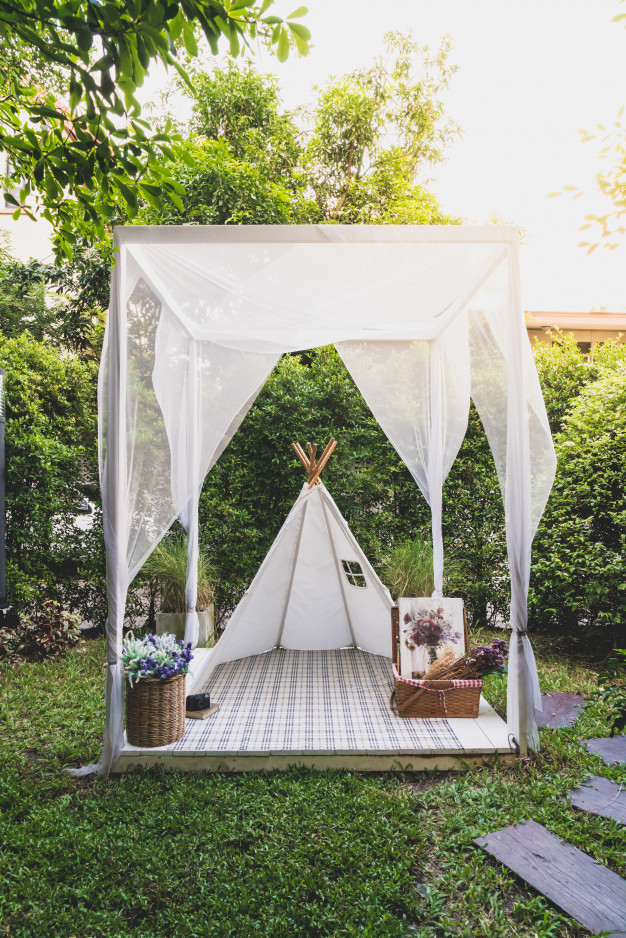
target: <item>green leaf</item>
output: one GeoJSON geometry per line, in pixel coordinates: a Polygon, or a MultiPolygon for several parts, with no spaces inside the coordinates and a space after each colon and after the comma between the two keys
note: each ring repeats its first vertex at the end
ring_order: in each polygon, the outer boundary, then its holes
{"type": "Polygon", "coordinates": [[[117,185],[122,196],[133,216],[136,213],[137,209],[137,197],[135,192],[130,187],[118,180],[117,185]]]}
{"type": "Polygon", "coordinates": [[[310,30],[301,24],[288,23],[288,27],[294,35],[306,41],[310,40],[311,36],[310,30]]]}
{"type": "Polygon", "coordinates": [[[93,40],[93,34],[89,27],[85,24],[80,27],[76,33],[77,44],[80,50],[87,53],[91,48],[93,40]]]}
{"type": "Polygon", "coordinates": [[[157,211],[162,211],[162,203],[159,197],[159,191],[157,187],[148,186],[144,184],[140,189],[142,195],[147,202],[157,211]]]}
{"type": "Polygon", "coordinates": [[[303,6],[298,8],[287,17],[288,20],[299,18],[309,13],[309,9],[303,6]]]}
{"type": "Polygon", "coordinates": [[[280,32],[277,49],[277,57],[280,63],[288,60],[289,50],[289,41],[287,31],[283,28],[280,32]]]}
{"type": "Polygon", "coordinates": [[[182,13],[179,9],[177,13],[169,24],[168,30],[171,37],[174,41],[178,39],[185,23],[185,19],[182,13]]]}
{"type": "Polygon", "coordinates": [[[230,29],[230,33],[229,44],[230,53],[235,59],[238,55],[240,50],[238,34],[234,26],[231,25],[230,29]]]}
{"type": "Polygon", "coordinates": [[[197,43],[193,26],[190,22],[186,22],[183,27],[183,43],[188,54],[193,57],[196,57],[198,53],[197,43]]]}
{"type": "Polygon", "coordinates": [[[183,203],[179,195],[172,191],[168,191],[167,195],[170,200],[178,210],[183,214],[185,209],[183,203]]]}
{"type": "Polygon", "coordinates": [[[69,87],[69,106],[71,111],[74,112],[81,99],[83,91],[82,86],[76,79],[74,75],[71,76],[69,87]]]}

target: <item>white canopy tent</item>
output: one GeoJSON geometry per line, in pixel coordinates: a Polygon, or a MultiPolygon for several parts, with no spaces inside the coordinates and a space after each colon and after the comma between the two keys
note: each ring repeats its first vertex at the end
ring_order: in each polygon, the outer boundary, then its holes
{"type": "Polygon", "coordinates": [[[507,723],[523,749],[538,742],[533,708],[540,700],[534,656],[526,635],[531,543],[554,478],[555,457],[545,408],[526,333],[520,298],[517,231],[502,227],[424,226],[268,226],[123,228],[115,229],[117,254],[100,376],[100,461],[106,547],[109,614],[107,625],[107,714],[103,754],[97,768],[106,773],[115,762],[123,742],[121,642],[127,586],[177,516],[189,534],[187,638],[198,635],[195,610],[198,539],[197,508],[203,480],[232,437],[282,353],[334,343],[370,408],[408,467],[431,509],[437,592],[442,589],[443,551],[441,532],[442,486],[464,438],[471,396],[482,419],[494,457],[504,498],[512,599],[507,723]]]}

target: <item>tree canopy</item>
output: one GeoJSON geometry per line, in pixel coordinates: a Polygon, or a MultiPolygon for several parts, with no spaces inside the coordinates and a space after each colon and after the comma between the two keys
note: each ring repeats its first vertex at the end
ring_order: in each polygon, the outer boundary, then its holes
{"type": "Polygon", "coordinates": [[[306,165],[322,220],[358,223],[425,223],[439,220],[429,217],[436,207],[417,182],[429,166],[442,160],[446,146],[459,131],[455,123],[445,117],[441,95],[457,68],[448,63],[450,41],[444,38],[436,52],[417,43],[410,34],[388,33],[385,37],[386,53],[371,66],[331,80],[309,112],[311,128],[306,147],[306,165]]]}
{"type": "Polygon", "coordinates": [[[296,21],[308,11],[302,6],[285,19],[268,13],[275,0],[97,0],[1,0],[0,7],[0,147],[9,160],[5,199],[15,206],[15,214],[40,212],[54,226],[56,254],[70,256],[77,238],[104,239],[106,225],[121,212],[132,219],[142,198],[179,205],[183,189],[169,174],[169,164],[175,160],[169,125],[155,131],[143,117],[135,94],[155,61],[177,70],[184,82],[190,80],[178,60],[180,48],[193,58],[198,52],[198,32],[202,33],[215,54],[223,36],[233,57],[251,40],[260,40],[284,60],[293,44],[301,55],[308,52],[309,29],[296,21]]]}
{"type": "Polygon", "coordinates": [[[138,215],[143,223],[453,223],[458,220],[442,213],[435,197],[422,184],[432,163],[442,160],[445,148],[457,132],[456,125],[445,117],[440,96],[455,69],[448,64],[449,44],[445,39],[436,53],[417,44],[410,36],[386,35],[386,53],[369,68],[331,79],[311,106],[290,114],[282,106],[275,77],[259,74],[250,63],[243,67],[232,64],[193,74],[193,114],[189,128],[183,128],[184,143],[177,151],[172,178],[183,187],[182,210],[178,203],[163,208],[146,194],[147,208],[138,215]]]}

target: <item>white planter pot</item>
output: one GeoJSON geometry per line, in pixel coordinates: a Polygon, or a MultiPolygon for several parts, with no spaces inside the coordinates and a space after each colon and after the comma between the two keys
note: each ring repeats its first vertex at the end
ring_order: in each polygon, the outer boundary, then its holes
{"type": "MultiPolygon", "coordinates": [[[[184,640],[186,613],[164,613],[158,612],[156,615],[156,631],[159,636],[165,633],[173,633],[180,640],[184,640]]],[[[214,614],[212,604],[208,609],[198,612],[199,628],[199,634],[198,647],[203,647],[213,645],[214,614]]]]}

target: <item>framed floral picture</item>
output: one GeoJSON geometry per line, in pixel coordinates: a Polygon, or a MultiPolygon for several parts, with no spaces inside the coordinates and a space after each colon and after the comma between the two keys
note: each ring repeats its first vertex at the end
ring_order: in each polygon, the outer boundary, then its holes
{"type": "Polygon", "coordinates": [[[459,598],[400,598],[398,604],[399,610],[400,660],[401,677],[420,679],[446,647],[453,647],[459,657],[466,653],[465,644],[463,609],[463,600],[459,598]]]}

